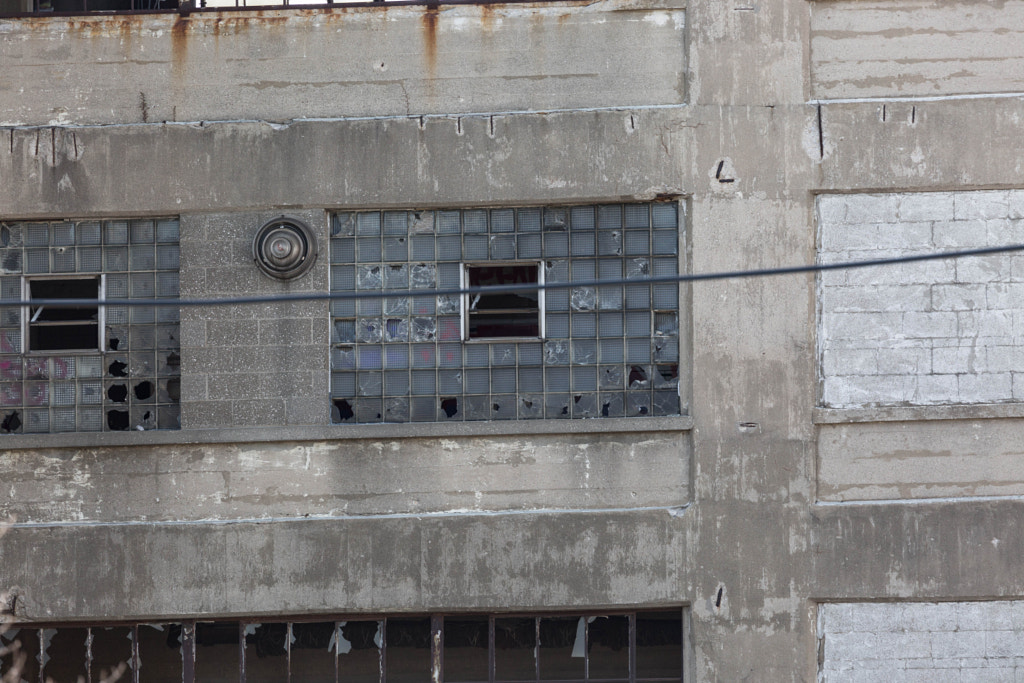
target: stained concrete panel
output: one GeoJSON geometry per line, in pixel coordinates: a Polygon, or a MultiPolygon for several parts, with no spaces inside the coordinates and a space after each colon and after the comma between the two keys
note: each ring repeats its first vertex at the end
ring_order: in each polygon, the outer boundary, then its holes
{"type": "Polygon", "coordinates": [[[29,125],[256,119],[275,121],[315,117],[406,115],[673,104],[683,102],[685,11],[607,0],[597,3],[516,3],[504,5],[395,6],[383,3],[371,6],[260,12],[200,12],[182,18],[175,14],[109,17],[37,18],[0,21],[0,64],[0,125],[29,125]]]}
{"type": "Polygon", "coordinates": [[[927,96],[972,93],[1017,92],[1024,90],[1024,2],[1017,0],[995,3],[961,1],[945,3],[915,0],[911,2],[818,2],[811,5],[810,41],[811,93],[815,99],[927,96]]]}
{"type": "Polygon", "coordinates": [[[959,496],[1024,495],[1024,452],[1019,439],[1024,419],[960,419],[820,425],[818,439],[818,498],[824,501],[914,499],[959,496]]]}

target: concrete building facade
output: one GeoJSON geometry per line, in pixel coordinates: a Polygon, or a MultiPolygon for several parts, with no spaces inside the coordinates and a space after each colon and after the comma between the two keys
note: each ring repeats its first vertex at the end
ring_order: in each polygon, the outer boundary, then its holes
{"type": "Polygon", "coordinates": [[[0,324],[1,514],[12,519],[0,546],[0,577],[27,662],[25,678],[87,676],[125,660],[133,680],[355,680],[359,681],[646,680],[707,681],[1016,680],[1024,674],[1020,435],[1024,413],[1024,254],[1010,253],[858,269],[671,284],[672,274],[742,271],[1001,246],[1023,242],[1024,2],[849,0],[568,0],[491,4],[377,4],[61,13],[67,6],[0,3],[0,324]],[[306,256],[299,277],[273,278],[254,262],[254,240],[282,226],[306,256]],[[474,299],[451,291],[472,284],[553,285],[539,294],[474,299]],[[34,306],[31,300],[70,297],[94,303],[34,306]],[[200,305],[245,296],[272,300],[200,305]]]}

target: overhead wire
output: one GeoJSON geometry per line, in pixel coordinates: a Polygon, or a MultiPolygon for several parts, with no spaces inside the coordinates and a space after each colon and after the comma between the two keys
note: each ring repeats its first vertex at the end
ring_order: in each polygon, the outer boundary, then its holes
{"type": "Polygon", "coordinates": [[[0,299],[0,306],[95,306],[206,307],[344,300],[389,299],[403,297],[426,297],[489,294],[630,285],[684,283],[826,272],[998,254],[1024,251],[1024,243],[962,250],[935,252],[894,257],[754,269],[668,275],[637,278],[614,278],[525,283],[468,287],[434,288],[393,290],[381,289],[340,292],[302,292],[289,294],[204,298],[129,299],[121,298],[88,299],[80,298],[59,298],[20,300],[0,299]]]}

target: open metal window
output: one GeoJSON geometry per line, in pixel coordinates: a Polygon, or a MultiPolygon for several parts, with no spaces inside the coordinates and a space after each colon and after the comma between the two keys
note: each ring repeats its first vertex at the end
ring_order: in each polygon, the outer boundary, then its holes
{"type": "MultiPolygon", "coordinates": [[[[543,320],[543,291],[538,289],[523,289],[525,290],[464,295],[463,320],[463,339],[540,338],[544,337],[543,320]]],[[[464,266],[463,286],[470,288],[509,285],[538,285],[543,283],[543,274],[538,262],[524,263],[500,263],[468,264],[464,266]]]]}
{"type": "Polygon", "coordinates": [[[29,304],[23,318],[23,326],[24,352],[69,351],[93,351],[102,350],[103,308],[95,302],[104,299],[104,275],[23,278],[23,300],[30,302],[48,300],[82,300],[83,304],[29,304]]]}

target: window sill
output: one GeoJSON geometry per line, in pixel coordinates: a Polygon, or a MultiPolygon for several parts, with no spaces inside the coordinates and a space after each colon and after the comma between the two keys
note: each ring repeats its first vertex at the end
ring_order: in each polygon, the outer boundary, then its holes
{"type": "Polygon", "coordinates": [[[331,425],[185,430],[155,430],[151,431],[41,434],[0,436],[0,448],[7,450],[46,448],[73,448],[196,444],[323,441],[363,439],[395,439],[459,437],[523,436],[557,434],[640,433],[667,431],[685,432],[693,428],[693,419],[689,416],[657,417],[513,421],[491,421],[448,423],[397,423],[346,425],[331,425]]]}
{"type": "Polygon", "coordinates": [[[990,403],[988,404],[971,404],[916,406],[889,406],[845,409],[815,408],[813,414],[813,423],[818,424],[830,424],[948,420],[965,420],[1019,418],[1024,417],[1024,403],[990,403]]]}

